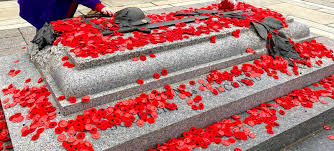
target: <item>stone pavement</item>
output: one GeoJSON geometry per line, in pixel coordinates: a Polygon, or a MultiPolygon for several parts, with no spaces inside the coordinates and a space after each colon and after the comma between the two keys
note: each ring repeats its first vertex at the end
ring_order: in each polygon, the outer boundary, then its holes
{"type": "MultiPolygon", "coordinates": [[[[334,0],[241,0],[256,6],[267,8],[292,16],[298,21],[308,25],[311,27],[311,32],[316,33],[316,34],[334,39],[334,0]]],[[[28,45],[35,33],[35,29],[28,23],[19,17],[19,7],[16,0],[12,0],[8,1],[0,1],[0,56],[3,56],[23,52],[22,46],[28,45]]],[[[113,10],[116,11],[129,6],[139,7],[146,11],[151,10],[164,8],[166,10],[174,11],[175,9],[191,7],[200,7],[202,3],[214,2],[217,0],[121,0],[123,1],[115,0],[101,0],[106,5],[112,7],[113,10]]],[[[90,9],[80,5],[75,15],[80,15],[88,13],[90,9]]]]}

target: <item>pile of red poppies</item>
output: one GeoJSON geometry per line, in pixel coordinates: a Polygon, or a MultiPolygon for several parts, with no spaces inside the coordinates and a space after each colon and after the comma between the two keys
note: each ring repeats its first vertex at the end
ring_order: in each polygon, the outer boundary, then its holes
{"type": "MultiPolygon", "coordinates": [[[[154,44],[163,43],[167,41],[171,42],[181,40],[185,38],[189,38],[189,35],[198,36],[202,34],[208,34],[212,32],[217,32],[224,28],[229,28],[231,24],[241,27],[249,27],[251,21],[255,22],[260,21],[265,17],[272,16],[282,21],[286,28],[287,25],[282,15],[276,12],[265,9],[257,8],[251,5],[243,3],[238,3],[234,10],[243,10],[250,9],[253,14],[247,15],[248,19],[234,19],[217,16],[212,16],[211,18],[204,20],[197,19],[195,23],[205,23],[196,27],[182,23],[177,24],[175,28],[165,27],[161,26],[158,30],[154,30],[149,34],[138,32],[132,32],[133,35],[125,38],[122,33],[115,32],[114,35],[102,36],[102,30],[109,26],[109,30],[117,31],[119,27],[115,22],[114,19],[106,18],[99,18],[90,20],[90,22],[85,22],[83,18],[79,17],[75,17],[71,19],[54,21],[51,25],[56,33],[61,33],[61,37],[55,41],[55,46],[60,41],[63,45],[73,47],[70,51],[78,57],[91,57],[95,58],[108,53],[114,53],[118,51],[132,50],[136,47],[142,47],[150,43],[154,44]],[[95,27],[91,23],[97,24],[100,28],[95,27]],[[213,18],[218,18],[218,21],[211,19],[213,18]]],[[[183,17],[181,16],[174,17],[175,12],[164,14],[152,14],[147,16],[151,18],[153,23],[179,19],[183,17]]],[[[202,9],[214,10],[218,9],[217,3],[202,9]]],[[[192,12],[198,9],[189,8],[191,9],[183,10],[183,12],[192,12]]],[[[238,37],[240,30],[233,32],[234,37],[238,37]]]]}

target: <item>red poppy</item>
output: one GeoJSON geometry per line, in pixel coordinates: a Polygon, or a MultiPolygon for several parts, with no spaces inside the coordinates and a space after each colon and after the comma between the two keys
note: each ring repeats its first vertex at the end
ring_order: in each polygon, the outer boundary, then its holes
{"type": "Polygon", "coordinates": [[[142,79],[138,79],[137,82],[137,84],[141,85],[145,83],[144,82],[142,79]]]}
{"type": "Polygon", "coordinates": [[[75,97],[71,96],[68,98],[68,99],[70,103],[76,103],[77,99],[75,97]]]}
{"type": "Polygon", "coordinates": [[[31,78],[29,78],[25,80],[25,83],[29,83],[31,80],[31,78]]]}
{"type": "Polygon", "coordinates": [[[60,59],[63,61],[65,61],[69,59],[69,57],[68,56],[64,56],[60,59]]]}
{"type": "Polygon", "coordinates": [[[60,96],[56,99],[59,101],[66,99],[65,98],[65,96],[60,96]]]}
{"type": "Polygon", "coordinates": [[[216,43],[216,36],[214,35],[213,34],[210,38],[210,43],[216,43]]]}
{"type": "Polygon", "coordinates": [[[161,74],[161,75],[166,76],[168,73],[167,69],[162,69],[161,74]]]}
{"type": "Polygon", "coordinates": [[[157,56],[155,54],[151,53],[148,55],[152,58],[155,58],[157,56]]]}
{"type": "Polygon", "coordinates": [[[155,79],[159,79],[160,78],[160,74],[156,73],[155,72],[153,76],[155,79]]]}
{"type": "Polygon", "coordinates": [[[192,80],[190,81],[189,82],[190,85],[195,85],[196,83],[196,81],[192,80]]]}
{"type": "Polygon", "coordinates": [[[77,138],[78,139],[84,139],[85,137],[85,133],[83,132],[79,132],[79,134],[78,132],[76,136],[77,138]]]}
{"type": "Polygon", "coordinates": [[[88,101],[89,103],[90,97],[91,96],[85,96],[81,98],[81,102],[87,103],[88,101]]]}
{"type": "Polygon", "coordinates": [[[139,57],[141,61],[145,61],[146,60],[146,56],[144,55],[140,55],[140,57],[139,57]]]}
{"type": "Polygon", "coordinates": [[[43,80],[43,78],[41,76],[37,81],[37,83],[41,83],[43,80]]]}

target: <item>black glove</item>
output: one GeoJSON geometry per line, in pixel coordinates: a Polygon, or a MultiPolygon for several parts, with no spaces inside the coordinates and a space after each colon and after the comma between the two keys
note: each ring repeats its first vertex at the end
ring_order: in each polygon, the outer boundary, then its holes
{"type": "Polygon", "coordinates": [[[35,36],[31,42],[37,44],[40,51],[41,50],[46,46],[49,45],[52,45],[55,40],[57,36],[50,25],[47,23],[45,23],[43,27],[37,31],[36,35],[35,36]]]}

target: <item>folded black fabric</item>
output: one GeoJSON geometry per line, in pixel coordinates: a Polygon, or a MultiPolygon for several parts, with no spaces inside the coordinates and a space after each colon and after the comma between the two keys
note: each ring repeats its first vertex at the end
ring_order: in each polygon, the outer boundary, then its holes
{"type": "Polygon", "coordinates": [[[298,60],[304,60],[295,49],[293,45],[290,41],[288,37],[282,32],[276,33],[275,30],[279,31],[278,30],[283,28],[283,25],[280,20],[276,19],[273,17],[266,17],[268,18],[264,18],[262,22],[257,22],[259,23],[252,22],[251,24],[254,28],[257,34],[263,39],[267,41],[269,54],[275,58],[276,56],[280,56],[289,61],[289,65],[293,66],[293,62],[289,59],[298,60]],[[271,37],[268,36],[268,33],[271,33],[271,37]]]}
{"type": "Polygon", "coordinates": [[[39,49],[40,50],[44,48],[44,47],[48,45],[52,45],[55,40],[57,36],[50,25],[51,24],[45,23],[42,28],[38,30],[35,36],[31,42],[37,44],[39,49]]]}

